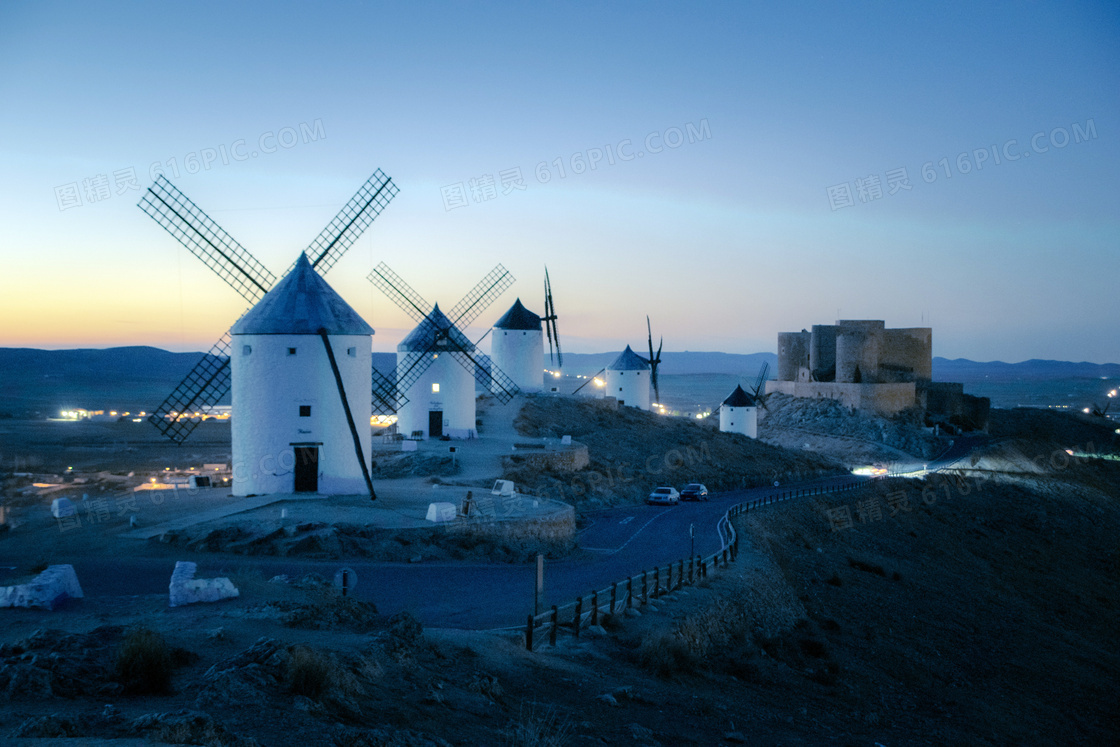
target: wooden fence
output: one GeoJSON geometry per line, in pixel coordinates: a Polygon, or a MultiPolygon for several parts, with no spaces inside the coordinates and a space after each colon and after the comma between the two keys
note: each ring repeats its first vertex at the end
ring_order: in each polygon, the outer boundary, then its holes
{"type": "Polygon", "coordinates": [[[579,637],[583,628],[599,624],[602,614],[623,614],[627,609],[639,608],[660,597],[705,578],[713,571],[735,561],[739,548],[739,537],[732,523],[733,518],[748,511],[791,499],[861,490],[873,483],[866,480],[838,485],[809,487],[776,492],[771,495],[734,505],[720,518],[717,527],[721,540],[721,549],[706,557],[697,556],[672,562],[617,581],[602,589],[596,590],[562,606],[552,605],[550,609],[536,615],[528,614],[525,630],[526,649],[532,651],[536,642],[546,634],[550,645],[555,645],[558,635],[562,633],[579,637]]]}

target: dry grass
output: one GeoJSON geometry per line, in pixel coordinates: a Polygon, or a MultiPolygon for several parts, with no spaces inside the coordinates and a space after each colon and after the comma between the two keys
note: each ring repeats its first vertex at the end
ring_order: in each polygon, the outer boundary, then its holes
{"type": "Polygon", "coordinates": [[[174,665],[173,652],[159,633],[146,628],[137,628],[130,633],[122,643],[117,653],[114,664],[115,676],[128,694],[168,694],[171,689],[171,678],[174,665]]]}
{"type": "Polygon", "coordinates": [[[314,699],[318,699],[327,692],[335,678],[334,673],[335,665],[327,656],[306,647],[299,646],[292,649],[287,665],[286,677],[288,688],[293,693],[314,699]]]}
{"type": "Polygon", "coordinates": [[[552,707],[542,708],[536,703],[521,707],[518,719],[511,725],[506,743],[509,747],[563,747],[568,744],[572,737],[573,727],[569,720],[560,716],[552,707]]]}

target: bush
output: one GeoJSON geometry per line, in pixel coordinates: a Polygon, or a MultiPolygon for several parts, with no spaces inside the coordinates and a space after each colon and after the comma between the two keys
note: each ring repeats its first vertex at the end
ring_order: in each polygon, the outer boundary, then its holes
{"type": "Polygon", "coordinates": [[[121,644],[115,659],[115,677],[121,684],[125,692],[131,694],[166,694],[170,692],[171,677],[174,666],[172,652],[160,634],[147,628],[138,628],[130,633],[121,644]]]}
{"type": "Polygon", "coordinates": [[[332,663],[324,656],[308,648],[300,646],[292,649],[287,668],[287,682],[290,691],[296,694],[316,699],[326,692],[330,686],[332,675],[332,663]]]}
{"type": "Polygon", "coordinates": [[[638,655],[641,666],[660,677],[667,677],[693,670],[696,665],[696,658],[683,640],[672,634],[661,632],[645,638],[640,646],[638,655]]]}

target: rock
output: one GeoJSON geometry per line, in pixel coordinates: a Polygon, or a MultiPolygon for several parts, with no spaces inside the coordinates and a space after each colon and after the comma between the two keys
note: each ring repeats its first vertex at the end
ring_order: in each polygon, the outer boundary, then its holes
{"type": "Polygon", "coordinates": [[[229,639],[225,631],[224,627],[218,627],[207,632],[207,639],[214,641],[224,641],[229,639]]]}
{"type": "Polygon", "coordinates": [[[278,584],[291,584],[291,579],[287,575],[281,574],[273,577],[269,579],[269,583],[278,584]]]}
{"type": "Polygon", "coordinates": [[[608,693],[603,694],[599,695],[595,698],[599,701],[613,707],[619,707],[619,703],[617,699],[612,694],[608,693]]]}
{"type": "Polygon", "coordinates": [[[239,596],[239,592],[228,578],[194,579],[197,566],[194,562],[178,561],[172,575],[169,587],[169,606],[174,607],[203,602],[214,602],[239,596]]]}
{"type": "Polygon", "coordinates": [[[33,717],[24,721],[13,731],[9,734],[9,738],[68,738],[80,736],[80,732],[75,724],[71,720],[56,714],[52,714],[44,716],[33,717]]]}
{"type": "Polygon", "coordinates": [[[736,744],[747,744],[747,737],[739,731],[732,731],[724,734],[723,737],[724,741],[730,742],[736,744]]]}
{"type": "Polygon", "coordinates": [[[83,593],[72,565],[51,565],[29,583],[14,586],[0,587],[0,607],[15,607],[38,608],[53,610],[55,606],[70,598],[83,598],[83,593]]]}

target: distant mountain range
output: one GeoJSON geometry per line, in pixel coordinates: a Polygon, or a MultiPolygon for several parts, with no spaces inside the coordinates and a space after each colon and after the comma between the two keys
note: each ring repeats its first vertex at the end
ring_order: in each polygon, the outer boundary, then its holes
{"type": "MultiPolygon", "coordinates": [[[[24,415],[38,413],[52,415],[65,408],[150,410],[156,407],[198,361],[202,353],[175,353],[152,347],[122,347],[105,349],[45,350],[22,348],[0,348],[0,414],[24,415]]],[[[957,359],[933,358],[934,380],[966,382],[1038,381],[1058,379],[1120,378],[1120,364],[1031,360],[1019,363],[985,362],[957,359]]],[[[764,363],[769,363],[772,377],[777,363],[773,353],[739,354],[683,351],[663,353],[660,372],[668,376],[696,374],[729,374],[748,380],[756,376],[764,363]]],[[[594,375],[617,357],[617,353],[583,354],[566,352],[564,371],[573,375],[594,375]]],[[[381,372],[391,372],[395,366],[395,353],[373,353],[373,363],[381,372]]],[[[554,368],[545,357],[543,368],[554,368]]]]}

